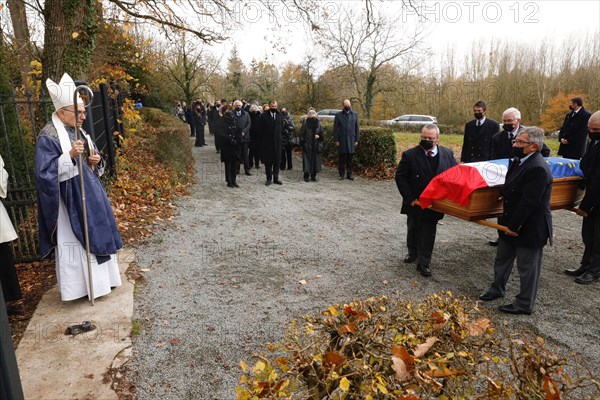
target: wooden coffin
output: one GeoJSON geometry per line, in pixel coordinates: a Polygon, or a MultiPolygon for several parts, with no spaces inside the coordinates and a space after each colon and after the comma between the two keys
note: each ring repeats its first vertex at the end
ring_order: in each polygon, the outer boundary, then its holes
{"type": "MultiPolygon", "coordinates": [[[[469,204],[464,207],[455,202],[446,199],[438,200],[434,200],[431,208],[436,211],[469,221],[474,221],[501,216],[503,203],[500,197],[501,186],[496,186],[477,189],[469,195],[469,204]]],[[[553,181],[550,203],[551,210],[566,209],[576,207],[583,197],[584,191],[579,188],[581,177],[567,177],[563,178],[555,178],[553,181]]]]}

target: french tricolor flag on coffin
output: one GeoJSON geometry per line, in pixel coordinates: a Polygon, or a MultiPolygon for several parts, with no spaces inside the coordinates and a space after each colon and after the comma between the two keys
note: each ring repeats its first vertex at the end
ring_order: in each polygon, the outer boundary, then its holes
{"type": "MultiPolygon", "coordinates": [[[[420,204],[423,209],[430,207],[434,200],[447,199],[455,202],[462,206],[467,206],[469,202],[469,195],[474,191],[480,188],[494,186],[500,186],[504,184],[509,163],[509,159],[501,159],[482,162],[469,163],[457,165],[434,177],[419,198],[420,204]]],[[[579,167],[579,160],[550,157],[545,159],[549,166],[554,179],[575,176],[584,176],[579,167]]]]}

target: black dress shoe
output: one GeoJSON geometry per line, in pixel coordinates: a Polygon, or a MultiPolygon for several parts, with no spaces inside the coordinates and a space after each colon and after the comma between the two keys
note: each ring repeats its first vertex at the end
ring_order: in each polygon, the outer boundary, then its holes
{"type": "Polygon", "coordinates": [[[488,243],[490,246],[497,247],[498,245],[498,240],[489,240],[488,243]]]}
{"type": "Polygon", "coordinates": [[[417,265],[417,269],[423,277],[430,277],[432,274],[430,269],[429,266],[425,265],[417,265]]]}
{"type": "Polygon", "coordinates": [[[599,280],[600,278],[600,274],[596,274],[588,271],[584,272],[581,276],[577,277],[574,281],[579,284],[591,284],[599,280]]]}
{"type": "Polygon", "coordinates": [[[235,186],[231,183],[227,183],[227,187],[232,188],[235,186]]]}
{"type": "Polygon", "coordinates": [[[488,290],[489,291],[487,291],[483,293],[479,296],[479,300],[486,301],[492,301],[497,299],[503,297],[503,296],[497,293],[494,293],[488,290]]]}
{"type": "Polygon", "coordinates": [[[278,180],[274,180],[274,183],[278,185],[282,185],[282,181],[281,181],[277,179],[278,180]]]}
{"type": "Polygon", "coordinates": [[[311,181],[316,182],[317,180],[316,176],[311,176],[311,181]]]}
{"type": "Polygon", "coordinates": [[[348,180],[352,180],[353,182],[354,178],[352,175],[348,175],[347,178],[348,180]]]}
{"type": "Polygon", "coordinates": [[[272,182],[269,180],[267,180],[265,184],[266,186],[270,186],[272,182]]]}
{"type": "Polygon", "coordinates": [[[417,258],[418,257],[412,256],[406,256],[403,260],[404,263],[410,263],[414,262],[417,258]]]}
{"type": "Polygon", "coordinates": [[[309,177],[308,176],[304,176],[304,181],[306,182],[310,182],[309,177]]]}
{"type": "Polygon", "coordinates": [[[241,187],[235,182],[231,184],[233,185],[233,187],[237,188],[241,187]]]}
{"type": "Polygon", "coordinates": [[[563,271],[566,275],[571,276],[578,277],[585,273],[587,268],[587,266],[580,266],[579,268],[573,269],[566,269],[563,271]]]}
{"type": "Polygon", "coordinates": [[[253,175],[250,171],[246,171],[245,174],[247,176],[252,176],[253,175]]]}
{"type": "Polygon", "coordinates": [[[344,178],[345,177],[341,176],[340,175],[339,180],[343,180],[344,178]]]}
{"type": "Polygon", "coordinates": [[[497,308],[501,312],[516,315],[530,315],[533,313],[530,311],[524,310],[519,308],[513,304],[510,304],[506,305],[502,305],[497,308]]]}

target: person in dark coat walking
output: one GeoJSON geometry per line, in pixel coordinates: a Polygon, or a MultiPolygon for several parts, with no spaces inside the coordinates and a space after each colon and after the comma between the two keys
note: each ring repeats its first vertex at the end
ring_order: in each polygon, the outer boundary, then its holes
{"type": "Polygon", "coordinates": [[[282,145],[283,143],[281,162],[280,166],[280,170],[285,170],[287,165],[287,170],[292,170],[292,139],[294,136],[295,126],[291,116],[285,107],[280,110],[284,120],[284,124],[282,138],[282,145]]]}
{"type": "Polygon", "coordinates": [[[255,168],[258,169],[260,160],[260,140],[259,119],[262,109],[259,105],[254,104],[250,106],[249,114],[251,122],[250,133],[250,137],[249,160],[250,166],[254,165],[255,168]]]}
{"type": "Polygon", "coordinates": [[[335,143],[338,148],[339,159],[338,161],[339,179],[343,180],[345,174],[347,179],[354,180],[352,172],[352,159],[360,139],[359,122],[358,114],[352,110],[350,100],[346,99],[343,103],[343,110],[337,113],[334,118],[333,134],[335,143]]]}
{"type": "Polygon", "coordinates": [[[269,109],[261,114],[259,124],[259,128],[261,137],[260,148],[260,156],[261,160],[265,166],[266,184],[268,187],[272,182],[279,185],[283,185],[279,178],[279,167],[281,159],[283,124],[283,115],[278,111],[277,103],[274,99],[269,102],[269,109]]]}
{"type": "Polygon", "coordinates": [[[576,277],[575,282],[581,284],[590,284],[600,280],[600,111],[596,111],[588,120],[589,137],[591,141],[586,152],[582,158],[580,163],[580,167],[585,177],[585,193],[579,207],[574,211],[583,218],[581,233],[584,245],[584,251],[579,268],[573,269],[568,269],[564,271],[567,275],[576,277]]]}
{"type": "Polygon", "coordinates": [[[494,267],[494,279],[486,292],[478,296],[481,301],[490,301],[503,297],[516,258],[518,271],[520,278],[520,290],[513,303],[500,306],[499,311],[511,314],[531,314],[534,308],[541,270],[543,247],[552,240],[552,217],[550,209],[550,201],[553,177],[546,162],[540,153],[544,139],[544,131],[536,127],[526,127],[520,131],[513,145],[514,158],[510,163],[504,184],[500,193],[503,203],[503,214],[498,220],[501,225],[506,226],[506,230],[501,232],[494,267]]]}
{"type": "Polygon", "coordinates": [[[241,159],[241,153],[240,144],[242,137],[237,118],[232,114],[232,107],[228,105],[223,105],[221,111],[222,116],[220,119],[220,123],[217,127],[215,134],[219,137],[221,145],[221,160],[225,165],[225,172],[227,187],[234,188],[240,188],[236,181],[237,176],[237,172],[239,168],[241,159]]]}
{"type": "Polygon", "coordinates": [[[566,158],[580,160],[584,153],[586,148],[586,142],[588,131],[588,121],[591,115],[583,106],[583,99],[580,97],[573,97],[569,108],[571,111],[566,115],[558,137],[560,144],[559,149],[557,154],[566,158]]]}
{"type": "Polygon", "coordinates": [[[210,108],[208,115],[209,134],[214,135],[214,137],[216,152],[219,153],[220,149],[220,144],[219,140],[220,140],[216,134],[217,127],[219,127],[221,122],[220,117],[219,111],[221,107],[221,103],[219,101],[215,101],[215,102],[210,108]]]}
{"type": "Polygon", "coordinates": [[[236,100],[233,104],[234,108],[233,114],[237,118],[238,126],[241,132],[241,141],[240,145],[241,151],[241,161],[243,162],[245,173],[245,175],[249,176],[254,175],[250,172],[251,168],[249,160],[249,148],[251,141],[250,131],[251,127],[251,121],[250,116],[247,112],[242,109],[242,101],[236,100]]]}
{"type": "Polygon", "coordinates": [[[419,197],[431,180],[437,175],[457,164],[452,151],[452,149],[439,145],[439,128],[434,124],[428,124],[421,129],[421,140],[419,144],[403,153],[395,174],[395,178],[398,189],[402,197],[401,213],[407,215],[407,242],[408,254],[404,259],[405,264],[417,261],[417,269],[423,277],[431,276],[430,264],[435,241],[438,221],[443,218],[444,214],[428,209],[422,209],[418,203],[419,197]]]}
{"type": "Polygon", "coordinates": [[[185,102],[182,103],[185,108],[185,119],[190,128],[190,136],[193,137],[195,136],[195,124],[194,111],[192,107],[190,106],[185,106],[185,102]]]}
{"type": "Polygon", "coordinates": [[[316,181],[317,173],[321,172],[321,163],[320,154],[323,143],[323,129],[317,117],[317,112],[313,109],[309,109],[307,116],[300,130],[300,142],[303,151],[302,155],[303,159],[303,176],[305,182],[309,182],[309,176],[311,181],[316,181]]]}
{"type": "Polygon", "coordinates": [[[468,163],[482,161],[486,161],[491,159],[492,145],[492,136],[500,131],[499,123],[486,117],[487,107],[485,101],[478,101],[473,105],[474,120],[470,121],[465,125],[463,143],[461,154],[461,162],[468,163]]]}
{"type": "Polygon", "coordinates": [[[194,111],[194,117],[195,133],[196,137],[195,142],[195,147],[199,147],[206,146],[205,137],[205,133],[204,133],[206,122],[206,109],[202,101],[197,101],[195,102],[193,107],[194,111]]]}

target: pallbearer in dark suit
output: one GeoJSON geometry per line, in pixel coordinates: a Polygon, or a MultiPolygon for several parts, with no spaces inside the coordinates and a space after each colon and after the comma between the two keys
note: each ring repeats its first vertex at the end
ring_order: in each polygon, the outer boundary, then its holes
{"type": "Polygon", "coordinates": [[[266,180],[266,185],[269,186],[272,182],[279,185],[283,185],[279,178],[279,167],[281,159],[282,144],[283,120],[283,116],[278,110],[278,103],[274,100],[269,101],[269,109],[259,116],[260,146],[260,157],[265,166],[266,180]]]}
{"type": "Polygon", "coordinates": [[[573,97],[569,108],[571,111],[566,115],[558,136],[560,143],[558,154],[565,158],[576,159],[580,159],[583,155],[585,151],[587,134],[588,121],[590,117],[590,113],[583,107],[583,101],[581,97],[573,97]]]}
{"type": "Polygon", "coordinates": [[[520,277],[520,291],[513,303],[498,307],[501,312],[513,314],[531,314],[534,308],[541,268],[543,248],[552,236],[552,219],[550,209],[550,198],[553,178],[546,162],[540,153],[544,138],[543,130],[536,127],[527,127],[520,131],[513,145],[515,157],[510,164],[501,193],[503,200],[503,214],[498,223],[507,227],[507,231],[501,233],[494,266],[494,279],[488,290],[478,297],[484,301],[490,301],[504,296],[506,287],[515,259],[520,277]]]}
{"type": "Polygon", "coordinates": [[[499,124],[495,121],[486,117],[487,106],[484,101],[477,101],[473,107],[473,111],[475,119],[469,122],[465,125],[463,143],[461,154],[461,162],[466,163],[482,161],[486,161],[491,159],[492,145],[492,136],[500,131],[499,124]]]}
{"type": "Polygon", "coordinates": [[[420,144],[404,152],[395,174],[395,178],[398,189],[402,197],[402,204],[401,213],[407,215],[407,240],[408,254],[404,260],[405,264],[417,261],[417,270],[425,277],[431,276],[430,265],[432,253],[435,241],[437,225],[438,221],[443,218],[443,214],[429,209],[422,210],[417,204],[419,197],[433,177],[453,166],[456,165],[452,150],[439,145],[439,128],[434,123],[422,127],[420,144]]]}
{"type": "Polygon", "coordinates": [[[600,280],[600,210],[598,209],[600,206],[600,111],[596,111],[589,119],[588,123],[589,135],[591,142],[580,163],[580,167],[586,179],[586,188],[584,197],[579,207],[575,210],[577,214],[583,217],[582,232],[582,237],[585,248],[580,267],[576,269],[565,270],[566,275],[576,276],[575,282],[582,284],[590,284],[600,280]]]}

